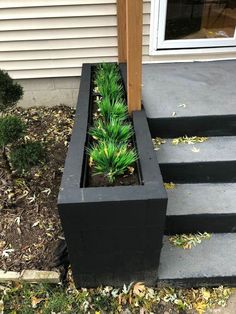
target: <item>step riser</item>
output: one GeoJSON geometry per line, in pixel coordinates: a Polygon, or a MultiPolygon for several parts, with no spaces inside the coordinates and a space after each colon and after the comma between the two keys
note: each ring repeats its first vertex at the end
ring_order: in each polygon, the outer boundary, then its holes
{"type": "Polygon", "coordinates": [[[156,137],[171,138],[180,137],[184,135],[193,136],[232,136],[236,135],[236,115],[229,115],[225,116],[203,116],[166,118],[155,118],[157,119],[149,118],[148,120],[149,126],[151,131],[152,137],[156,137]]]}
{"type": "Polygon", "coordinates": [[[187,215],[171,216],[167,216],[166,221],[165,235],[185,234],[201,232],[216,233],[236,233],[236,214],[200,214],[198,215],[187,215]]]}
{"type": "Polygon", "coordinates": [[[205,183],[210,182],[212,183],[236,182],[236,161],[228,161],[224,162],[211,162],[181,163],[175,164],[177,163],[160,164],[160,166],[164,182],[185,183],[205,183]]]}

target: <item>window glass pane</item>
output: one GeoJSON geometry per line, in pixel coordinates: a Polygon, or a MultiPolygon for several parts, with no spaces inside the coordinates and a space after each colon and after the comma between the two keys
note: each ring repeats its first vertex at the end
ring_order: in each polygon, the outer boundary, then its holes
{"type": "Polygon", "coordinates": [[[236,0],[168,0],[165,38],[166,40],[181,39],[192,39],[215,38],[233,38],[234,36],[236,25],[236,0]]]}

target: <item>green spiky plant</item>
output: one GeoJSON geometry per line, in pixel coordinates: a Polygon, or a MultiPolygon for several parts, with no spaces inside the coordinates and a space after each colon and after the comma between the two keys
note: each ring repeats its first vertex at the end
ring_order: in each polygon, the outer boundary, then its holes
{"type": "Polygon", "coordinates": [[[95,122],[93,127],[90,128],[89,133],[93,138],[94,140],[98,140],[105,141],[108,139],[115,142],[120,143],[127,143],[130,139],[132,137],[133,133],[132,125],[129,123],[123,123],[118,119],[111,118],[109,122],[103,122],[105,121],[99,119],[95,122]]]}
{"type": "Polygon", "coordinates": [[[114,64],[102,64],[97,67],[95,74],[95,82],[96,88],[95,90],[99,92],[100,98],[97,102],[98,114],[95,115],[94,124],[89,130],[89,134],[91,135],[95,142],[88,150],[88,154],[90,158],[90,166],[92,167],[94,175],[100,174],[107,178],[108,182],[112,184],[118,176],[123,175],[128,169],[138,158],[135,149],[130,149],[130,140],[133,134],[133,129],[131,123],[128,122],[128,114],[127,107],[125,103],[125,98],[118,67],[114,64]]]}
{"type": "Polygon", "coordinates": [[[90,164],[93,165],[94,174],[101,174],[108,178],[109,183],[113,183],[116,177],[125,173],[129,166],[131,166],[137,159],[137,154],[134,149],[129,149],[126,144],[118,145],[112,142],[103,141],[95,145],[88,149],[88,151],[90,158],[90,164]]]}
{"type": "Polygon", "coordinates": [[[121,121],[124,120],[126,120],[128,116],[128,113],[127,108],[124,103],[120,102],[111,102],[108,97],[105,97],[105,98],[98,102],[97,101],[98,111],[99,113],[102,118],[105,122],[109,122],[111,118],[113,119],[117,119],[121,121]]]}
{"type": "Polygon", "coordinates": [[[95,82],[98,91],[102,98],[107,98],[112,102],[119,102],[123,100],[123,88],[121,83],[120,82],[120,76],[119,74],[117,65],[113,64],[108,64],[104,63],[104,64],[98,66],[96,73],[96,77],[95,82]]]}

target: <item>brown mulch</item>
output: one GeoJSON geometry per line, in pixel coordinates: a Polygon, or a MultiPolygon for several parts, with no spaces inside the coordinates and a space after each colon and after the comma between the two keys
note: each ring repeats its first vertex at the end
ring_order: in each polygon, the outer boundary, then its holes
{"type": "Polygon", "coordinates": [[[0,269],[20,271],[24,269],[35,269],[48,270],[52,269],[55,257],[55,251],[63,237],[63,235],[57,210],[57,198],[67,149],[73,123],[74,110],[65,106],[59,106],[55,107],[49,108],[42,107],[25,109],[17,107],[9,113],[18,115],[27,124],[27,132],[25,135],[25,140],[31,139],[41,141],[45,144],[47,157],[46,162],[39,166],[34,168],[28,174],[20,175],[10,169],[5,160],[0,155],[0,269]]]}

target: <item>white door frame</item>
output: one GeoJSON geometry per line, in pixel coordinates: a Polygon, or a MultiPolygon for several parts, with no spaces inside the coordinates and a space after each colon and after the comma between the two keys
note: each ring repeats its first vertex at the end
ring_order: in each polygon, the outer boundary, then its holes
{"type": "Polygon", "coordinates": [[[151,0],[151,11],[150,34],[150,55],[169,55],[178,53],[179,54],[200,53],[219,52],[219,53],[226,52],[236,52],[236,30],[233,38],[219,38],[201,39],[165,40],[164,35],[165,37],[166,14],[167,10],[167,0],[151,0]],[[195,49],[188,49],[193,48],[195,49]]]}

